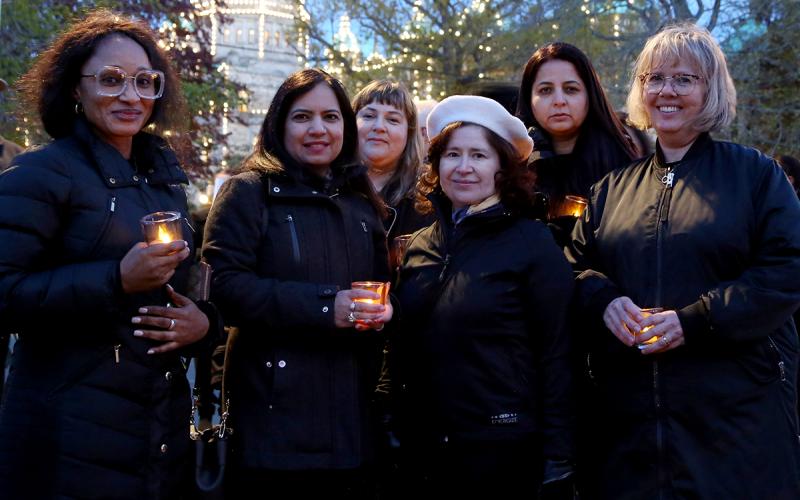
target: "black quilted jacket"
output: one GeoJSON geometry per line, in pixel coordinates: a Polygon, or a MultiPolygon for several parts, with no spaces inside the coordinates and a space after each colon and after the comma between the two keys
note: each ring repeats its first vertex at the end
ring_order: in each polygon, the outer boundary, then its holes
{"type": "MultiPolygon", "coordinates": [[[[19,333],[0,419],[0,497],[12,499],[54,498],[153,499],[174,497],[187,459],[190,397],[182,365],[178,354],[146,355],[151,342],[133,337],[130,320],[140,306],[167,302],[163,291],[128,296],[121,292],[119,261],[136,242],[143,241],[138,219],[150,212],[169,209],[186,215],[186,200],[181,184],[188,182],[172,151],[158,138],[143,133],[135,137],[133,152],[138,171],[113,148],[97,138],[83,120],[77,122],[74,134],[17,157],[12,167],[0,176],[0,324],[4,330],[19,333]]],[[[171,282],[178,292],[183,292],[189,258],[179,268],[171,282]]]]}

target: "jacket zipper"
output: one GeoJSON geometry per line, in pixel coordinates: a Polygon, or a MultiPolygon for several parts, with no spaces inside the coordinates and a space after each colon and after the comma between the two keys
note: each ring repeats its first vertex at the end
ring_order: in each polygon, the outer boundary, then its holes
{"type": "Polygon", "coordinates": [[[447,253],[443,262],[443,266],[438,278],[440,284],[443,283],[446,276],[446,272],[451,259],[451,254],[447,253]]]}
{"type": "Polygon", "coordinates": [[[590,380],[594,382],[595,381],[595,377],[593,372],[591,359],[592,355],[590,351],[589,353],[586,354],[586,363],[587,375],[590,380]]]}
{"type": "MultiPolygon", "coordinates": [[[[662,234],[664,223],[667,219],[668,207],[667,199],[671,196],[674,179],[674,173],[670,167],[660,181],[664,186],[659,204],[657,215],[658,217],[656,229],[657,233],[656,272],[656,295],[655,306],[662,306],[662,270],[663,238],[662,234]]],[[[663,427],[661,417],[661,405],[658,361],[654,360],[652,365],[654,400],[654,404],[656,412],[656,434],[658,481],[658,498],[662,499],[664,495],[664,486],[666,482],[666,472],[664,468],[664,458],[663,427]]]]}
{"type": "Polygon", "coordinates": [[[779,370],[780,378],[781,383],[786,381],[786,373],[785,362],[781,359],[780,352],[777,346],[771,336],[767,337],[769,348],[774,351],[777,357],[778,361],[777,365],[779,370]]]}
{"type": "Polygon", "coordinates": [[[300,255],[299,240],[296,229],[295,223],[292,214],[288,214],[285,220],[289,225],[290,232],[292,244],[292,248],[293,258],[296,264],[300,264],[300,255]]]}
{"type": "Polygon", "coordinates": [[[115,363],[118,364],[120,363],[120,352],[121,344],[116,344],[118,345],[114,345],[114,355],[115,363]]]}

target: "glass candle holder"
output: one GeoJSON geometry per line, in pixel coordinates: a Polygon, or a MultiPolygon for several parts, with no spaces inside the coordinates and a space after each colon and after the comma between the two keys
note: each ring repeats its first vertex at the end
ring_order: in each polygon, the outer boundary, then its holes
{"type": "Polygon", "coordinates": [[[156,243],[167,243],[184,238],[182,237],[182,217],[179,212],[169,211],[150,213],[140,219],[145,242],[149,244],[156,243]]]}
{"type": "Polygon", "coordinates": [[[397,269],[401,267],[407,247],[412,235],[410,234],[405,234],[403,235],[399,235],[393,238],[390,250],[390,261],[392,268],[397,269]]]}
{"type": "Polygon", "coordinates": [[[550,216],[551,218],[560,217],[568,217],[581,218],[588,204],[588,200],[582,196],[572,195],[567,195],[562,202],[554,206],[550,216]]]}
{"type": "Polygon", "coordinates": [[[366,290],[377,293],[380,297],[378,299],[364,298],[354,298],[355,302],[371,304],[378,304],[385,305],[388,294],[389,287],[389,283],[373,281],[357,281],[351,283],[351,289],[355,289],[366,290]]]}
{"type": "MultiPolygon", "coordinates": [[[[656,336],[644,341],[637,340],[644,335],[648,331],[654,327],[652,326],[648,326],[643,329],[636,335],[636,345],[639,350],[644,349],[648,345],[650,345],[658,341],[660,337],[656,336]]],[[[641,313],[645,318],[654,314],[658,313],[663,312],[663,308],[657,307],[655,308],[651,308],[641,309],[641,313]]]]}

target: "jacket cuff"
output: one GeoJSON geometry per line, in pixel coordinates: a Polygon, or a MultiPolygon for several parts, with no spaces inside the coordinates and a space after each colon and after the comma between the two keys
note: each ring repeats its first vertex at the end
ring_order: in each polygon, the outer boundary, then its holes
{"type": "Polygon", "coordinates": [[[701,297],[697,302],[678,310],[677,313],[686,342],[688,343],[697,338],[703,333],[709,331],[710,327],[707,315],[707,309],[701,297]]]}
{"type": "Polygon", "coordinates": [[[574,474],[574,467],[571,462],[564,460],[554,460],[546,459],[544,465],[543,477],[542,484],[544,485],[566,479],[574,474]]]}
{"type": "Polygon", "coordinates": [[[595,318],[602,318],[609,304],[618,297],[622,296],[615,287],[606,287],[597,291],[591,298],[588,308],[590,313],[590,317],[595,318]]]}

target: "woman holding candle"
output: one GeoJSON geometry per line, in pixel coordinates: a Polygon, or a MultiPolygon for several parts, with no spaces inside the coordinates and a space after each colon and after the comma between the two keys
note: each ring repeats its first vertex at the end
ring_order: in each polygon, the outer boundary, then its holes
{"type": "Polygon", "coordinates": [[[320,69],[306,69],[290,75],[277,91],[266,116],[254,153],[244,161],[244,171],[223,184],[208,217],[203,255],[216,270],[211,291],[228,321],[241,329],[230,363],[231,413],[235,421],[234,498],[260,498],[264,490],[275,496],[365,498],[372,496],[370,466],[374,460],[373,409],[370,403],[380,367],[383,324],[392,317],[392,305],[370,304],[358,299],[381,299],[378,293],[351,288],[351,282],[363,280],[388,281],[389,273],[386,242],[381,217],[385,215],[383,202],[373,189],[364,167],[356,164],[357,122],[342,84],[320,69]]]}
{"type": "MultiPolygon", "coordinates": [[[[558,216],[567,195],[587,197],[591,186],[612,170],[626,165],[638,155],[606,96],[598,76],[586,55],[575,46],[561,42],[554,42],[540,48],[532,55],[525,67],[519,92],[517,115],[525,124],[534,141],[534,152],[530,159],[530,165],[536,176],[535,190],[543,196],[537,205],[537,212],[541,217],[558,216]]],[[[551,227],[558,242],[564,246],[569,240],[569,235],[575,220],[572,216],[558,218],[551,227]]]]}
{"type": "Polygon", "coordinates": [[[800,444],[797,437],[796,386],[798,339],[791,316],[800,303],[800,204],[777,164],[756,150],[712,139],[709,131],[729,125],[734,116],[736,96],[723,53],[708,31],[690,24],[671,26],[650,38],[636,61],[628,103],[631,122],[640,127],[653,127],[657,135],[656,153],[614,172],[593,187],[588,213],[575,228],[570,255],[580,273],[577,294],[581,307],[597,326],[585,329],[581,344],[591,351],[589,369],[595,384],[591,394],[593,442],[586,468],[580,469],[587,479],[587,498],[630,499],[650,498],[743,499],[800,499],[800,444]],[[645,317],[641,308],[664,308],[645,317]],[[633,345],[656,338],[639,350],[633,345]]]}
{"type": "Polygon", "coordinates": [[[353,98],[352,105],[356,116],[358,131],[358,151],[361,162],[367,167],[370,180],[388,206],[390,214],[383,222],[388,234],[388,241],[392,242],[395,236],[409,234],[433,222],[432,217],[421,214],[414,207],[415,185],[422,166],[423,151],[422,138],[418,127],[416,107],[410,94],[402,84],[385,80],[377,80],[368,84],[353,98]]]}
{"type": "Polygon", "coordinates": [[[437,213],[437,221],[413,236],[400,272],[397,296],[402,312],[392,351],[399,436],[412,465],[422,463],[421,477],[431,477],[430,486],[443,498],[506,497],[543,487],[544,498],[571,498],[572,423],[569,396],[571,381],[565,320],[572,289],[572,271],[545,225],[521,215],[529,209],[532,177],[525,162],[533,146],[523,124],[494,100],[477,96],[453,96],[436,105],[427,121],[431,135],[430,168],[420,181],[421,206],[437,213]]]}
{"type": "Polygon", "coordinates": [[[0,419],[0,492],[7,498],[176,498],[181,490],[189,452],[186,422],[190,415],[189,392],[180,355],[186,355],[185,347],[204,339],[209,329],[211,308],[196,305],[177,291],[184,291],[192,248],[177,234],[171,243],[144,244],[139,220],[148,213],[167,210],[186,215],[186,200],[180,184],[188,182],[166,141],[144,128],[152,124],[154,133],[164,132],[182,109],[179,84],[168,59],[147,25],[101,10],[72,25],[45,50],[22,79],[21,87],[54,142],[16,157],[10,169],[0,175],[0,323],[6,331],[19,333],[0,419]]]}

